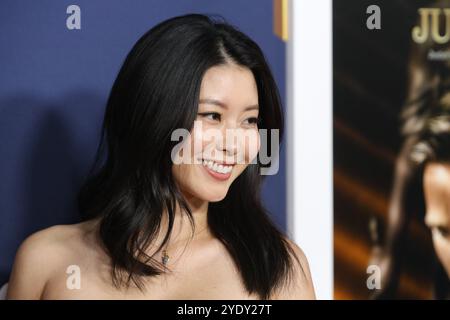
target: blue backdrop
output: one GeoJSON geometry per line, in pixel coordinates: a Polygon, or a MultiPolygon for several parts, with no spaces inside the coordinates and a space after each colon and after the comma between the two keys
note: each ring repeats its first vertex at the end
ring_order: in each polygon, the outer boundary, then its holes
{"type": "MultiPolygon", "coordinates": [[[[36,1],[2,0],[0,7],[0,285],[7,281],[17,248],[26,236],[38,230],[57,224],[75,223],[79,221],[75,206],[75,195],[93,159],[98,142],[101,122],[108,94],[124,58],[135,42],[143,33],[156,24],[170,17],[190,13],[219,14],[254,39],[262,48],[271,66],[284,100],[285,76],[285,44],[273,34],[273,0],[186,0],[84,1],[44,0],[36,1]],[[67,7],[73,3],[81,8],[81,30],[70,30],[66,27],[67,7]]],[[[279,174],[267,178],[263,191],[263,199],[275,222],[285,231],[285,148],[282,145],[279,174]]]]}

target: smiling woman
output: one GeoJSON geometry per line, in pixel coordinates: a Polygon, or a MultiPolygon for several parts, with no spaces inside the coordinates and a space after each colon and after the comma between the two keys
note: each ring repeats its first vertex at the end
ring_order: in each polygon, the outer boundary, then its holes
{"type": "Polygon", "coordinates": [[[76,225],[56,226],[34,234],[23,243],[17,254],[8,294],[8,298],[157,299],[288,299],[314,298],[314,291],[306,259],[300,248],[279,231],[270,219],[260,201],[261,165],[258,159],[260,145],[258,129],[283,130],[282,115],[278,90],[261,50],[255,42],[230,25],[202,15],[193,14],[169,19],[151,29],[139,39],[128,55],[115,81],[108,100],[98,154],[90,175],[79,194],[79,209],[85,216],[85,222],[76,225]],[[170,137],[177,128],[189,131],[188,146],[201,145],[191,156],[192,163],[175,164],[171,156],[176,143],[170,137]],[[81,285],[76,289],[67,287],[66,269],[76,264],[81,285]],[[211,129],[221,132],[220,138],[208,139],[204,132],[211,129]],[[254,137],[250,139],[224,139],[230,129],[240,137],[254,137]]]}

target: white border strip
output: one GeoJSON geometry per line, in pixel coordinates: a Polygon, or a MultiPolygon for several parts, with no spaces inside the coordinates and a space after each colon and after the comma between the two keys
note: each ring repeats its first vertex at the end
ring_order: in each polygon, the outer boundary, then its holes
{"type": "Polygon", "coordinates": [[[333,225],[332,122],[332,0],[313,1],[309,0],[289,0],[289,38],[287,45],[287,187],[288,233],[303,250],[307,256],[312,274],[317,299],[333,299],[333,225]]]}

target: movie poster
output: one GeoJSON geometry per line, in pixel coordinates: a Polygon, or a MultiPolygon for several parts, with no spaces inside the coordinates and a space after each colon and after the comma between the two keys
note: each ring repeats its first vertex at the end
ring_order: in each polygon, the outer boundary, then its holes
{"type": "Polygon", "coordinates": [[[449,86],[450,82],[450,1],[362,1],[333,1],[333,90],[334,189],[334,299],[440,299],[448,297],[449,249],[448,187],[450,180],[446,174],[449,162],[450,110],[449,86]]]}

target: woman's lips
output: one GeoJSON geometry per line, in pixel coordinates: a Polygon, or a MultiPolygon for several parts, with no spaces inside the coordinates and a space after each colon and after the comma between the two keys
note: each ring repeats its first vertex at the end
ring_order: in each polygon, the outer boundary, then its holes
{"type": "Polygon", "coordinates": [[[230,172],[226,174],[219,173],[212,170],[207,167],[206,167],[202,165],[203,168],[214,178],[218,180],[223,181],[227,180],[231,175],[231,172],[230,172]]]}
{"type": "MultiPolygon", "coordinates": [[[[223,181],[224,181],[230,178],[232,171],[233,166],[232,165],[230,171],[226,173],[221,173],[214,170],[207,165],[204,160],[201,160],[202,164],[202,166],[206,171],[209,175],[218,180],[223,181]]],[[[226,166],[226,167],[230,167],[230,166],[226,166]]]]}

